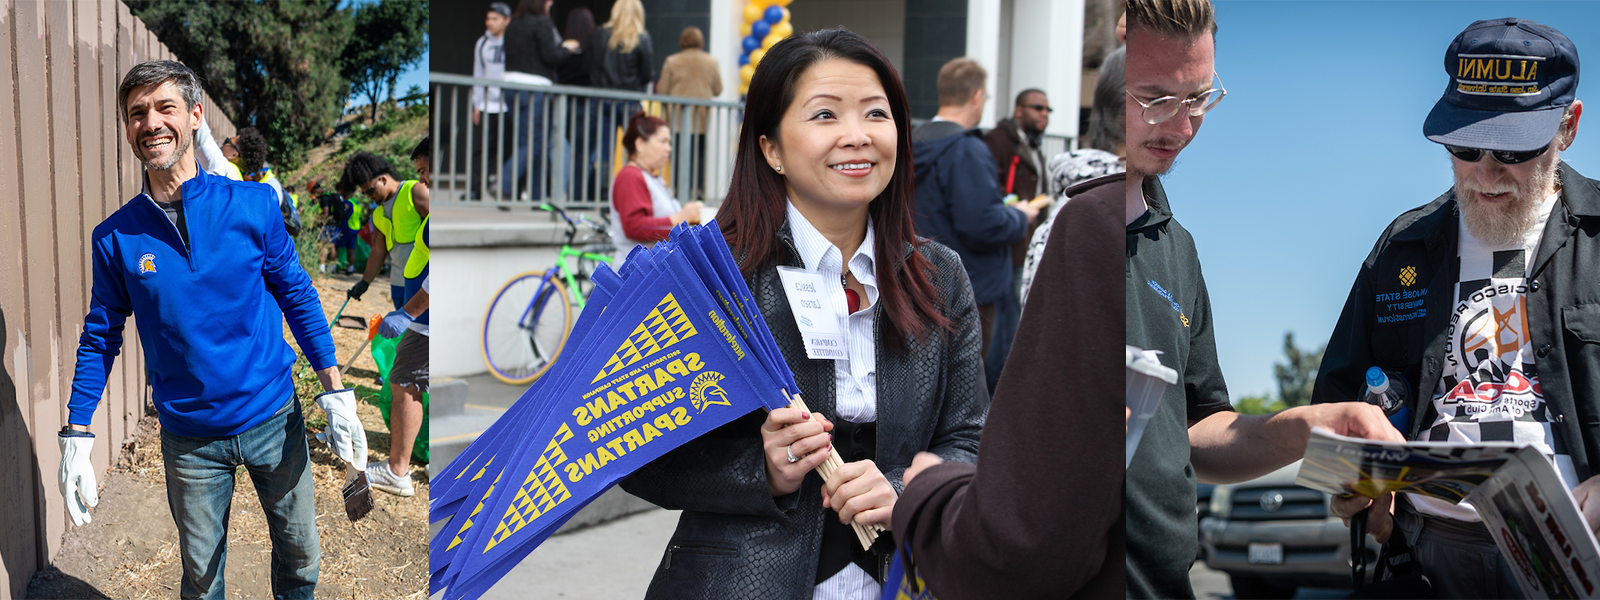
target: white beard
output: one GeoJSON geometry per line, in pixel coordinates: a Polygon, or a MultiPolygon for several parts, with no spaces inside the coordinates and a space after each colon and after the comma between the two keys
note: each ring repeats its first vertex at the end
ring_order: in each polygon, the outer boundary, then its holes
{"type": "MultiPolygon", "coordinates": [[[[1463,179],[1459,172],[1455,172],[1455,192],[1464,222],[1469,232],[1487,245],[1504,246],[1517,242],[1538,221],[1540,208],[1545,196],[1556,186],[1558,157],[1549,157],[1549,168],[1535,171],[1522,185],[1502,184],[1492,189],[1481,189],[1475,183],[1463,179]],[[1510,201],[1494,204],[1486,203],[1479,197],[1480,193],[1497,193],[1510,192],[1510,201]]],[[[1479,160],[1495,160],[1486,155],[1479,160]]]]}

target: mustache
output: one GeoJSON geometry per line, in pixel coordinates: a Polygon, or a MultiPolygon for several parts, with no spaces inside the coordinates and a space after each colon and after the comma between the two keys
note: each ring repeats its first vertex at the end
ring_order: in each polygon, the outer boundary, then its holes
{"type": "Polygon", "coordinates": [[[1517,191],[1516,186],[1508,183],[1503,183],[1488,187],[1482,187],[1471,181],[1462,181],[1457,183],[1462,189],[1473,193],[1490,195],[1506,193],[1512,193],[1517,191]]]}
{"type": "Polygon", "coordinates": [[[177,138],[175,131],[169,127],[163,127],[162,129],[142,134],[139,139],[140,143],[142,143],[152,138],[164,136],[170,136],[174,138],[177,138]]]}
{"type": "Polygon", "coordinates": [[[1172,149],[1173,148],[1183,148],[1189,141],[1182,138],[1171,137],[1169,138],[1156,138],[1145,141],[1142,145],[1146,147],[1155,147],[1172,149]]]}

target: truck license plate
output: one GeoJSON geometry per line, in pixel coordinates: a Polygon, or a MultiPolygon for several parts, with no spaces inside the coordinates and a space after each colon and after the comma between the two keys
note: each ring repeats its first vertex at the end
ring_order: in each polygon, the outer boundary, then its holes
{"type": "Polygon", "coordinates": [[[1280,543],[1250,543],[1248,546],[1248,562],[1252,564],[1268,564],[1279,565],[1283,564],[1283,545],[1280,543]]]}

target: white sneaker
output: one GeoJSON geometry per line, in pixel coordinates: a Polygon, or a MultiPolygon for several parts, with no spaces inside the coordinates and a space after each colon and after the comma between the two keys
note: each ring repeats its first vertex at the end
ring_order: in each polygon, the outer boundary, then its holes
{"type": "Polygon", "coordinates": [[[399,476],[392,473],[389,468],[387,460],[368,463],[366,470],[371,487],[380,490],[403,497],[410,497],[414,495],[415,489],[409,475],[399,476]]]}

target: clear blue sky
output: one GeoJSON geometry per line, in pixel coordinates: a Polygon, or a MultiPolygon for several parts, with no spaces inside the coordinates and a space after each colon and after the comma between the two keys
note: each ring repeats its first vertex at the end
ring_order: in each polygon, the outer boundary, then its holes
{"type": "MultiPolygon", "coordinates": [[[[1454,36],[1475,20],[1509,17],[1530,19],[1557,28],[1574,42],[1583,65],[1593,65],[1593,74],[1581,73],[1577,97],[1600,108],[1600,95],[1587,96],[1600,83],[1600,2],[1299,2],[1215,0],[1219,25],[1216,68],[1228,91],[1164,181],[1177,218],[1194,234],[1211,297],[1220,362],[1233,397],[1277,392],[1271,365],[1282,360],[1283,333],[1293,331],[1299,347],[1321,347],[1332,332],[1359,267],[1383,229],[1400,213],[1426,203],[1449,189],[1452,180],[1446,151],[1421,135],[1422,122],[1447,85],[1443,54],[1454,36]]],[[[1564,158],[1580,173],[1600,179],[1600,117],[1588,117],[1564,158]]]]}

